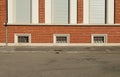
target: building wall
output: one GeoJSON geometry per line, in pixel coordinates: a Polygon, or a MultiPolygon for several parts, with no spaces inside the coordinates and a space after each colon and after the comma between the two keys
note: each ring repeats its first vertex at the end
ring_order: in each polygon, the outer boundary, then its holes
{"type": "Polygon", "coordinates": [[[78,18],[77,23],[83,23],[83,0],[78,0],[78,10],[77,8],[78,12],[78,15],[77,20],[78,18]]]}
{"type": "MultiPolygon", "coordinates": [[[[39,7],[40,5],[39,10],[40,14],[39,12],[40,15],[39,16],[39,22],[41,23],[45,23],[45,0],[40,0],[39,3],[40,4],[39,7]]],[[[78,0],[78,10],[77,8],[78,12],[78,15],[77,20],[78,18],[77,23],[83,23],[83,0],[78,0]]],[[[119,0],[115,0],[115,24],[119,24],[120,22],[120,3],[119,5],[120,1],[119,0]]]]}
{"type": "Polygon", "coordinates": [[[6,20],[6,0],[0,0],[0,43],[6,42],[5,41],[5,28],[4,24],[6,20]]]}
{"type": "MultiPolygon", "coordinates": [[[[8,28],[8,42],[10,43],[14,43],[14,34],[17,33],[30,33],[31,35],[31,42],[34,43],[53,43],[53,34],[70,34],[70,43],[91,43],[91,34],[108,34],[108,43],[120,43],[120,25],[93,25],[95,26],[91,25],[9,25],[8,28]]],[[[4,23],[6,22],[6,0],[0,0],[0,43],[5,43],[5,27],[4,23]]],[[[43,0],[39,0],[42,1],[38,3],[40,4],[39,11],[40,13],[39,18],[39,22],[41,23],[45,23],[45,1],[43,0]]],[[[81,24],[83,23],[83,0],[78,0],[78,18],[77,16],[78,21],[77,22],[81,24]]],[[[120,1],[119,0],[115,0],[115,23],[118,24],[120,23],[120,3],[119,5],[120,1]]]]}
{"type": "MultiPolygon", "coordinates": [[[[39,15],[40,13],[39,18],[39,22],[41,23],[45,23],[45,0],[40,0],[39,3],[40,4],[39,7],[39,13],[40,11],[39,15]]],[[[78,0],[78,7],[77,11],[78,11],[77,23],[83,23],[83,0],[78,0]]]]}
{"type": "Polygon", "coordinates": [[[120,43],[120,28],[119,26],[113,27],[115,26],[96,26],[98,25],[92,26],[73,26],[75,25],[71,26],[65,26],[61,25],[63,26],[57,25],[51,26],[47,25],[49,26],[42,25],[44,26],[37,26],[33,25],[35,26],[9,26],[8,35],[10,36],[8,36],[9,38],[9,42],[12,43],[14,42],[14,33],[18,33],[29,34],[30,32],[32,40],[31,42],[34,43],[53,43],[53,34],[70,34],[70,43],[91,43],[91,34],[107,34],[108,38],[108,43],[120,43]]]}
{"type": "Polygon", "coordinates": [[[115,24],[120,24],[120,0],[115,0],[115,24]]]}
{"type": "Polygon", "coordinates": [[[40,13],[39,18],[39,23],[45,23],[45,0],[40,0],[39,3],[39,15],[40,13]]]}

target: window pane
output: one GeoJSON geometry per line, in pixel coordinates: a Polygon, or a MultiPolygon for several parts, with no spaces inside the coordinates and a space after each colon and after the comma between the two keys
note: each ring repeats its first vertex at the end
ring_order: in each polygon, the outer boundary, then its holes
{"type": "Polygon", "coordinates": [[[67,43],[67,36],[56,36],[56,43],[67,43]]]}
{"type": "Polygon", "coordinates": [[[105,37],[103,36],[94,36],[94,43],[105,43],[105,37]]]}
{"type": "Polygon", "coordinates": [[[98,24],[96,23],[105,24],[105,0],[90,0],[90,23],[92,24],[96,24],[94,23],[98,24]]]}
{"type": "Polygon", "coordinates": [[[18,36],[18,43],[29,43],[29,36],[18,36]]]}
{"type": "Polygon", "coordinates": [[[52,12],[53,19],[53,24],[68,24],[68,0],[53,0],[53,11],[52,9],[53,13],[52,12]]]}
{"type": "Polygon", "coordinates": [[[16,23],[30,23],[30,0],[16,0],[16,23]]]}

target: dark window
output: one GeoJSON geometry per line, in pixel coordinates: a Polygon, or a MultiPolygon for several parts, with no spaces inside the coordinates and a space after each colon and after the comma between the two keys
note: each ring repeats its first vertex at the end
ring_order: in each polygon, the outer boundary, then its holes
{"type": "Polygon", "coordinates": [[[94,41],[93,39],[94,43],[105,43],[105,37],[103,36],[94,36],[94,41]]]}
{"type": "Polygon", "coordinates": [[[29,43],[29,36],[18,36],[18,43],[29,43]]]}
{"type": "Polygon", "coordinates": [[[68,43],[67,36],[56,36],[56,43],[68,43]]]}

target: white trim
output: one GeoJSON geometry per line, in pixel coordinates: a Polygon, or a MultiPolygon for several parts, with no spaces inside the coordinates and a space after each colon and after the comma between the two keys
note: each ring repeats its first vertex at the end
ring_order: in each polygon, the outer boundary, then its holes
{"type": "Polygon", "coordinates": [[[53,34],[53,43],[57,45],[61,44],[59,45],[63,44],[67,44],[66,45],[70,43],[70,34],[53,34]],[[67,43],[56,43],[56,36],[66,36],[67,38],[67,43]]]}
{"type": "Polygon", "coordinates": [[[52,22],[51,17],[52,19],[52,3],[51,5],[52,1],[53,0],[45,0],[45,24],[51,24],[52,22]]]}
{"type": "Polygon", "coordinates": [[[18,43],[18,36],[28,36],[29,38],[29,43],[26,44],[30,44],[31,42],[31,34],[25,34],[19,33],[15,33],[14,36],[14,43],[17,44],[21,44],[19,45],[23,44],[24,45],[26,43],[18,43]]]}
{"type": "Polygon", "coordinates": [[[54,24],[54,0],[51,0],[51,24],[54,24]]]}
{"type": "Polygon", "coordinates": [[[108,26],[113,26],[111,25],[115,26],[113,25],[118,26],[120,26],[120,24],[43,24],[45,23],[41,24],[43,23],[35,24],[31,24],[33,23],[28,24],[24,23],[20,24],[16,23],[9,23],[6,25],[72,25],[77,26],[82,25],[80,26],[84,25],[82,26],[86,25],[89,26],[93,25],[94,27],[94,25],[99,26],[103,26],[101,25],[105,26],[103,25],[108,26]]]}
{"type": "MultiPolygon", "coordinates": [[[[34,43],[24,44],[12,43],[8,43],[8,46],[120,46],[120,43],[111,43],[99,44],[85,43],[74,43],[64,44],[60,44],[56,45],[52,43],[34,43]]],[[[3,43],[0,43],[0,46],[5,46],[7,44],[3,43]]]]}
{"type": "Polygon", "coordinates": [[[70,0],[70,24],[77,24],[77,0],[70,0]]]}
{"type": "Polygon", "coordinates": [[[13,0],[8,0],[8,23],[13,23],[13,0]]]}
{"type": "Polygon", "coordinates": [[[114,24],[114,0],[107,0],[107,24],[114,24]]]}
{"type": "Polygon", "coordinates": [[[13,8],[12,6],[13,10],[13,23],[16,23],[16,0],[13,0],[13,8]]]}
{"type": "Polygon", "coordinates": [[[83,0],[83,24],[89,24],[89,12],[90,14],[89,9],[89,0],[83,0]]]}
{"type": "Polygon", "coordinates": [[[107,34],[91,34],[91,43],[96,44],[106,44],[107,42],[107,34]],[[104,38],[104,43],[94,43],[94,36],[103,36],[104,38]]]}
{"type": "Polygon", "coordinates": [[[39,23],[39,0],[32,0],[32,9],[31,7],[32,11],[32,23],[34,24],[35,23],[39,23]]]}

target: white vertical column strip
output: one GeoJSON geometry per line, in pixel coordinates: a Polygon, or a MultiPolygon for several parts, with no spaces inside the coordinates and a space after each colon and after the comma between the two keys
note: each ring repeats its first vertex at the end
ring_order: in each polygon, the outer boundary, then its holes
{"type": "Polygon", "coordinates": [[[89,12],[90,14],[89,10],[89,6],[90,8],[89,4],[89,0],[83,0],[83,24],[89,24],[89,12]]]}
{"type": "Polygon", "coordinates": [[[108,0],[106,1],[107,3],[107,24],[114,24],[114,0],[108,0]]]}
{"type": "Polygon", "coordinates": [[[39,23],[39,0],[32,0],[32,9],[31,7],[32,13],[32,23],[34,24],[35,22],[35,24],[38,23],[39,23]]]}
{"type": "Polygon", "coordinates": [[[13,0],[8,0],[8,23],[13,23],[13,0]]]}
{"type": "Polygon", "coordinates": [[[70,24],[77,24],[77,0],[70,0],[70,24]]]}
{"type": "Polygon", "coordinates": [[[52,6],[51,8],[52,4],[52,0],[45,0],[45,24],[51,24],[52,22],[51,18],[52,16],[52,6]]]}

